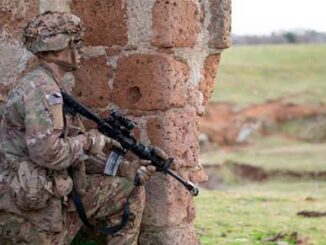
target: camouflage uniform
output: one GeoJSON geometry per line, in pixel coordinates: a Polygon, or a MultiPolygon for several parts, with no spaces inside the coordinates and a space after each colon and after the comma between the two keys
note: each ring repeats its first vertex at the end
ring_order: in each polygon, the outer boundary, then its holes
{"type": "MultiPolygon", "coordinates": [[[[108,239],[108,244],[137,244],[137,240],[141,218],[144,206],[144,191],[142,187],[135,188],[131,182],[124,178],[103,176],[99,174],[87,174],[84,160],[88,158],[83,149],[87,140],[79,118],[63,114],[63,103],[60,91],[61,84],[43,67],[39,66],[25,76],[11,92],[3,109],[3,115],[0,134],[1,150],[5,157],[5,162],[0,162],[0,244],[69,244],[82,225],[71,199],[68,195],[72,189],[72,180],[67,172],[67,167],[74,167],[74,178],[89,218],[94,223],[98,223],[110,225],[119,223],[121,218],[123,206],[129,196],[131,216],[127,224],[118,232],[108,239]]],[[[66,42],[66,34],[59,37],[66,42]]],[[[43,48],[44,44],[35,48],[43,48]]],[[[57,47],[59,51],[63,47],[57,47]]],[[[46,35],[50,35],[47,31],[46,35]]]]}

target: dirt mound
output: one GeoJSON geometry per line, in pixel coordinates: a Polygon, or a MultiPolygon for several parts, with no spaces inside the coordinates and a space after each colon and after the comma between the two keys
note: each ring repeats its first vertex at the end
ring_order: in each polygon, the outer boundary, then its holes
{"type": "Polygon", "coordinates": [[[200,132],[206,137],[200,137],[203,139],[221,146],[247,143],[253,133],[265,133],[271,129],[276,127],[280,124],[300,118],[305,118],[314,117],[322,115],[326,115],[326,105],[315,106],[301,105],[285,102],[281,100],[277,100],[275,101],[271,101],[261,105],[257,105],[239,110],[235,110],[231,104],[223,103],[210,103],[207,107],[206,113],[200,122],[200,132]]]}

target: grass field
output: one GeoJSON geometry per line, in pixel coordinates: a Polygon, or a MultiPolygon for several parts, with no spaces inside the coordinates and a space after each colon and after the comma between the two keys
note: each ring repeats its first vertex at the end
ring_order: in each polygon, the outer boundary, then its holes
{"type": "MultiPolygon", "coordinates": [[[[326,217],[310,218],[298,216],[297,212],[305,210],[312,211],[326,212],[326,182],[312,179],[288,179],[273,179],[266,182],[229,182],[217,191],[202,190],[200,195],[196,199],[197,210],[196,229],[204,245],[289,245],[295,244],[326,245],[326,217]],[[306,241],[299,244],[299,240],[306,241]]],[[[283,98],[291,102],[305,104],[315,104],[326,103],[326,45],[278,45],[276,46],[239,46],[233,47],[223,53],[217,81],[212,98],[213,101],[231,102],[238,108],[264,103],[268,100],[283,98]]],[[[297,172],[308,171],[314,172],[326,171],[326,143],[315,144],[293,139],[286,137],[280,133],[263,138],[255,137],[250,145],[213,151],[201,155],[201,162],[211,164],[221,164],[227,160],[235,161],[269,170],[289,170],[297,172]]],[[[281,129],[287,131],[301,131],[306,125],[295,121],[284,125],[281,129]]],[[[222,169],[220,174],[224,174],[222,169]]]]}
{"type": "Polygon", "coordinates": [[[297,233],[299,238],[308,240],[309,245],[326,245],[325,226],[326,218],[309,218],[298,216],[297,213],[304,210],[326,212],[326,183],[320,184],[317,187],[315,183],[299,183],[276,183],[254,184],[242,186],[226,191],[202,191],[200,196],[196,199],[197,209],[196,229],[201,239],[202,245],[282,245],[299,244],[296,240],[291,238],[291,234],[297,233]],[[280,233],[285,234],[284,238],[281,238],[276,241],[268,241],[280,233]]]}
{"type": "Polygon", "coordinates": [[[271,99],[283,97],[287,97],[292,101],[299,103],[308,103],[313,104],[322,102],[326,103],[326,45],[274,45],[268,46],[235,46],[223,52],[217,80],[212,98],[213,101],[224,101],[231,102],[241,107],[253,104],[259,104],[271,99]]]}

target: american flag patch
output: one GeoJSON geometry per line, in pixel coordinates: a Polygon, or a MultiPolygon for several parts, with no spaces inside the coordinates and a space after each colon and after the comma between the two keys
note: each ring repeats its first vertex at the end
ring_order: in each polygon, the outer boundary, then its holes
{"type": "Polygon", "coordinates": [[[57,104],[63,104],[63,101],[61,93],[57,92],[59,93],[55,93],[46,95],[46,99],[47,99],[50,106],[57,104]]]}

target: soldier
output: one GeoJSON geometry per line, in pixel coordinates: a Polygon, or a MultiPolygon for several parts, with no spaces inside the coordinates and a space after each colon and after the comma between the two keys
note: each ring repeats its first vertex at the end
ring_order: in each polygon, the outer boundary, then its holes
{"type": "Polygon", "coordinates": [[[80,196],[90,223],[94,224],[119,225],[124,212],[125,204],[128,198],[130,213],[129,218],[126,224],[117,232],[108,236],[108,244],[137,244],[140,223],[144,206],[144,187],[135,187],[133,183],[135,176],[139,175],[141,183],[145,183],[155,171],[155,167],[150,165],[145,161],[136,160],[131,162],[124,160],[119,166],[116,176],[106,176],[100,175],[98,170],[94,172],[94,163],[103,162],[101,155],[105,147],[109,148],[116,144],[113,140],[102,135],[96,130],[85,131],[78,117],[64,114],[61,90],[67,91],[65,83],[65,73],[79,68],[84,29],[79,18],[71,14],[55,12],[46,12],[33,19],[26,27],[23,34],[25,47],[39,57],[40,65],[22,78],[9,95],[5,104],[1,126],[1,149],[6,161],[1,163],[0,172],[0,244],[69,244],[83,224],[80,218],[70,195],[74,185],[80,196]]]}

